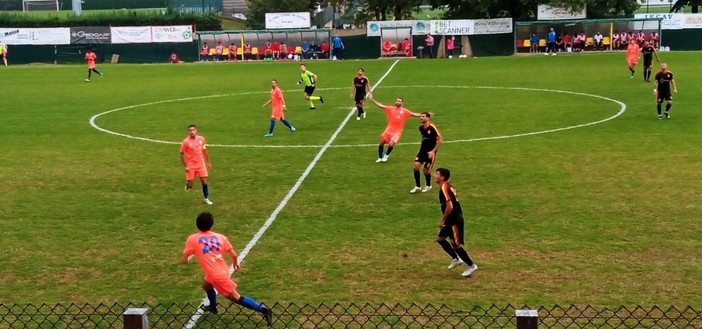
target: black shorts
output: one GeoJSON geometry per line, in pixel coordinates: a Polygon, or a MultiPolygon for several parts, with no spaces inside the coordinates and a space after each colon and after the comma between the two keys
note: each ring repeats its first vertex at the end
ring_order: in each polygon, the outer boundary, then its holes
{"type": "Polygon", "coordinates": [[[366,94],[364,93],[356,93],[355,96],[355,103],[358,104],[359,104],[365,100],[366,96],[366,94]]]}
{"type": "Polygon", "coordinates": [[[672,96],[670,92],[671,91],[663,92],[659,91],[657,95],[657,103],[661,103],[664,101],[670,101],[672,100],[672,96]]]}
{"type": "Polygon", "coordinates": [[[446,224],[440,231],[438,235],[440,237],[445,237],[451,239],[455,247],[456,246],[460,246],[464,244],[464,222],[462,218],[458,220],[447,219],[446,224]]]}
{"type": "Polygon", "coordinates": [[[305,86],[304,91],[304,93],[310,96],[312,95],[315,89],[315,86],[313,85],[311,86],[305,86]]]}
{"type": "Polygon", "coordinates": [[[414,161],[424,165],[425,168],[431,169],[435,162],[436,154],[435,152],[434,157],[433,159],[429,157],[428,152],[431,150],[420,149],[416,156],[414,161]]]}
{"type": "Polygon", "coordinates": [[[652,65],[652,59],[648,59],[644,58],[643,65],[644,68],[650,68],[652,65]]]}

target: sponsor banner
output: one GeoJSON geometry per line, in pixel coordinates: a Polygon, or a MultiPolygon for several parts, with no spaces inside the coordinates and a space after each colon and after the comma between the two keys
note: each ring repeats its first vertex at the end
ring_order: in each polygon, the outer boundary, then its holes
{"type": "Polygon", "coordinates": [[[0,28],[0,41],[9,45],[61,45],[70,44],[70,28],[0,28]]]}
{"type": "Polygon", "coordinates": [[[496,19],[485,19],[475,20],[474,25],[474,34],[478,35],[483,34],[500,34],[513,33],[513,23],[512,18],[498,18],[496,19]]]}
{"type": "Polygon", "coordinates": [[[702,29],[702,14],[669,13],[660,13],[658,14],[635,14],[635,18],[662,18],[661,25],[661,29],[665,30],[686,29],[702,29]]]}
{"type": "Polygon", "coordinates": [[[152,43],[151,26],[135,26],[133,27],[110,27],[111,39],[111,44],[145,43],[152,43]]]}
{"type": "Polygon", "coordinates": [[[311,18],[309,12],[290,12],[286,13],[265,13],[265,29],[279,29],[302,28],[311,28],[311,18]]]}
{"type": "Polygon", "coordinates": [[[404,27],[412,27],[412,35],[424,35],[430,32],[431,21],[407,20],[400,20],[398,21],[371,21],[367,22],[367,36],[381,36],[381,28],[404,27]]]}
{"type": "Polygon", "coordinates": [[[570,8],[560,7],[554,7],[547,5],[538,5],[537,16],[537,20],[563,20],[582,19],[586,19],[586,6],[584,6],[582,10],[575,12],[571,12],[570,8]]]}
{"type": "Polygon", "coordinates": [[[71,44],[109,44],[111,41],[111,35],[109,27],[70,27],[70,40],[71,44]]]}
{"type": "Polygon", "coordinates": [[[431,33],[435,35],[470,35],[474,34],[474,20],[431,20],[431,33]]]}
{"type": "Polygon", "coordinates": [[[193,42],[193,29],[191,25],[184,25],[182,26],[152,26],[151,28],[152,42],[157,43],[172,43],[193,42]]]}

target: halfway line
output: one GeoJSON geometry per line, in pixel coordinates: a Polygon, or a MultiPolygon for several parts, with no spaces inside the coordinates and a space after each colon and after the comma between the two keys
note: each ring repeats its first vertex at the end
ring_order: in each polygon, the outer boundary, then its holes
{"type": "MultiPolygon", "coordinates": [[[[352,109],[339,126],[327,142],[323,146],[293,186],[288,192],[283,199],[269,217],[264,224],[240,253],[238,258],[240,265],[248,254],[265,232],[272,224],[299,188],[314,167],[334,141],[350,119],[356,110],[352,109]]],[[[184,327],[184,329],[192,329],[203,314],[202,310],[199,308],[191,317],[184,327]]],[[[400,60],[396,60],[379,80],[371,90],[372,93],[390,73],[400,60]]],[[[207,300],[206,296],[202,301],[201,305],[207,304],[207,300]]],[[[233,267],[230,267],[230,276],[234,271],[233,267]]]]}

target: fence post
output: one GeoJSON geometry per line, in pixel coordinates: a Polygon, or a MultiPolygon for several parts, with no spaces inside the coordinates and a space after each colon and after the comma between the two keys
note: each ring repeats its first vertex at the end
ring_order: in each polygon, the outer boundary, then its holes
{"type": "Polygon", "coordinates": [[[516,310],[517,329],[538,329],[538,310],[516,310]]]}
{"type": "Polygon", "coordinates": [[[128,308],[123,314],[124,325],[123,329],[149,329],[148,323],[147,312],[148,308],[128,308]]]}

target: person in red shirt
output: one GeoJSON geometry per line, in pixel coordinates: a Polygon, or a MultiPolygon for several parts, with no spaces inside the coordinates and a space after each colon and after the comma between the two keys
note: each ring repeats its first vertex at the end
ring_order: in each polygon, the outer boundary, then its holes
{"type": "Polygon", "coordinates": [[[277,80],[273,79],[271,83],[271,88],[270,99],[265,103],[263,105],[264,108],[272,104],[272,111],[269,129],[268,133],[265,134],[264,137],[272,137],[274,128],[275,128],[276,120],[279,120],[289,128],[290,133],[297,131],[291,124],[284,116],[284,112],[287,112],[282,90],[278,87],[277,80]]]}
{"type": "Polygon", "coordinates": [[[392,52],[397,50],[393,43],[392,44],[389,40],[385,40],[382,45],[382,56],[388,56],[390,52],[392,52]]]}
{"type": "Polygon", "coordinates": [[[272,60],[273,56],[272,44],[269,39],[265,44],[264,49],[264,60],[272,60]]]}
{"type": "Polygon", "coordinates": [[[173,51],[169,57],[168,63],[175,63],[180,64],[184,62],[182,61],[181,61],[178,55],[174,52],[173,51]]]}
{"type": "Polygon", "coordinates": [[[381,135],[378,150],[378,158],[375,162],[387,162],[388,158],[394,147],[400,139],[404,126],[406,120],[411,117],[420,117],[422,114],[413,112],[403,107],[404,100],[400,97],[397,98],[394,106],[387,106],[376,101],[370,93],[369,98],[373,103],[384,111],[387,117],[388,121],[387,127],[381,135]],[[388,145],[387,151],[383,154],[384,145],[388,145]]]}
{"type": "Polygon", "coordinates": [[[95,62],[97,56],[96,55],[89,47],[85,55],[85,59],[87,60],[88,66],[88,77],[84,80],[88,83],[91,79],[91,73],[94,72],[101,76],[102,78],[103,74],[96,69],[95,62]]]}
{"type": "Polygon", "coordinates": [[[209,192],[207,179],[208,175],[208,170],[212,169],[210,159],[206,147],[206,142],[204,137],[197,134],[197,128],[195,124],[190,124],[188,127],[189,135],[182,141],[180,151],[180,159],[185,168],[186,178],[186,183],[185,190],[188,191],[193,187],[195,176],[199,177],[201,183],[205,203],[209,205],[213,204],[209,199],[209,192]]]}
{"type": "Polygon", "coordinates": [[[280,43],[274,40],[271,46],[273,59],[278,60],[280,59],[280,43]]]}
{"type": "Polygon", "coordinates": [[[403,42],[403,50],[405,53],[406,57],[410,57],[412,52],[412,48],[410,40],[407,38],[405,38],[403,42]]]}
{"type": "Polygon", "coordinates": [[[206,42],[203,42],[200,53],[200,60],[207,60],[209,55],[209,47],[206,42]]]}
{"type": "Polygon", "coordinates": [[[215,54],[214,59],[215,61],[219,61],[222,57],[224,50],[224,45],[220,42],[222,41],[218,41],[216,46],[215,47],[215,54]]]}
{"type": "Polygon", "coordinates": [[[251,60],[252,58],[252,47],[249,42],[247,40],[243,48],[244,60],[251,60]]]}
{"type": "Polygon", "coordinates": [[[329,42],[323,41],[320,47],[320,50],[322,58],[329,58],[330,48],[329,42]]]}
{"type": "Polygon", "coordinates": [[[247,308],[261,313],[270,327],[272,320],[272,310],[264,304],[260,303],[249,297],[241,295],[236,291],[237,285],[232,279],[229,266],[224,257],[224,253],[231,257],[233,270],[238,271],[240,267],[237,254],[229,240],[225,235],[211,231],[214,221],[213,215],[208,212],[201,212],[196,219],[196,225],[199,231],[189,236],[186,241],[182,255],[181,262],[187,264],[195,256],[205,274],[205,278],[202,287],[205,291],[210,305],[201,305],[201,309],[217,314],[217,303],[216,298],[217,292],[224,297],[247,308]]]}
{"type": "Polygon", "coordinates": [[[287,59],[288,59],[288,55],[289,53],[287,45],[283,42],[280,45],[280,58],[284,60],[287,59]]]}
{"type": "Polygon", "coordinates": [[[237,59],[237,48],[235,44],[236,43],[231,43],[231,45],[229,47],[229,51],[228,60],[231,61],[236,61],[237,59]]]}

